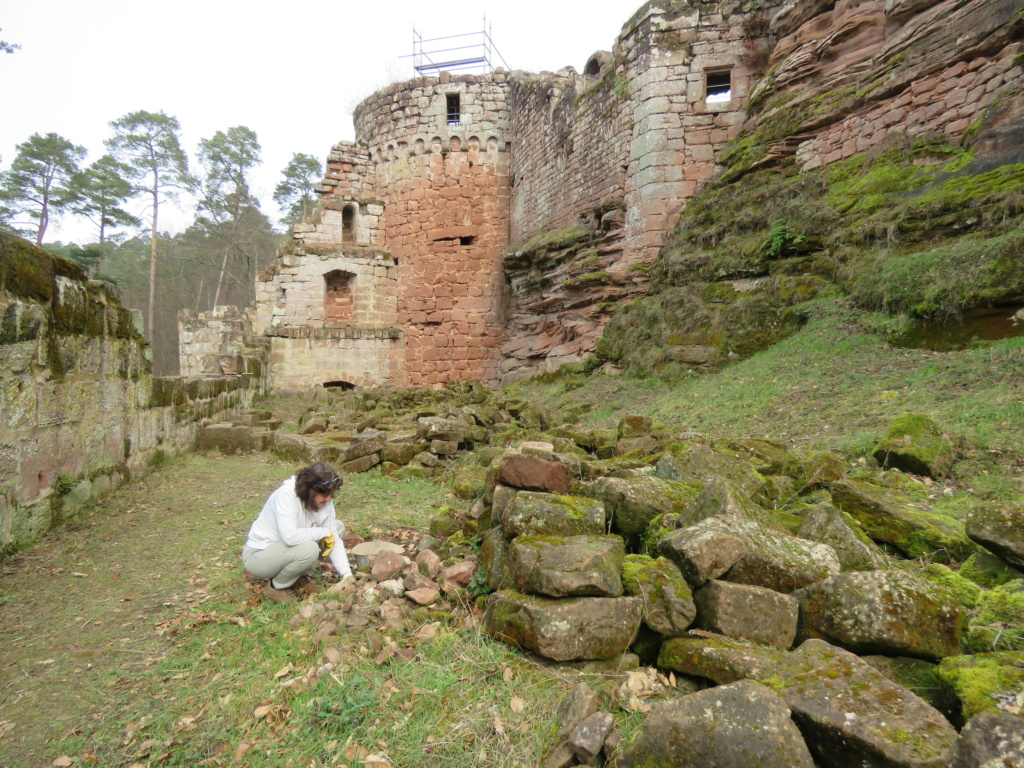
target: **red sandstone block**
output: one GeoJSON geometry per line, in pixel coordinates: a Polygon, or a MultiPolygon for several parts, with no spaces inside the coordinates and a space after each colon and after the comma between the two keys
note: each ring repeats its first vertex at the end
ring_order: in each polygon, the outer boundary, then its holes
{"type": "Polygon", "coordinates": [[[957,135],[961,133],[965,130],[972,124],[972,121],[969,117],[951,122],[944,127],[945,132],[950,135],[957,135]]]}

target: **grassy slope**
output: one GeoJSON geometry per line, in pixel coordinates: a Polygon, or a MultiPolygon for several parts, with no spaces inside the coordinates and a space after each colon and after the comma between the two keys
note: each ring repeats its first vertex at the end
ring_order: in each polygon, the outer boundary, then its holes
{"type": "Polygon", "coordinates": [[[699,431],[714,437],[762,436],[785,441],[797,447],[833,450],[852,460],[868,455],[895,415],[909,411],[929,413],[948,433],[964,438],[961,477],[979,485],[980,492],[1014,496],[1020,491],[1018,471],[1024,456],[1024,339],[1010,339],[970,350],[943,352],[892,347],[860,326],[864,313],[849,311],[841,299],[818,302],[806,326],[783,342],[714,374],[667,383],[655,377],[641,378],[599,376],[516,385],[523,395],[543,398],[552,408],[582,402],[596,404],[584,421],[594,426],[613,427],[624,414],[643,413],[657,418],[670,432],[699,431]]]}

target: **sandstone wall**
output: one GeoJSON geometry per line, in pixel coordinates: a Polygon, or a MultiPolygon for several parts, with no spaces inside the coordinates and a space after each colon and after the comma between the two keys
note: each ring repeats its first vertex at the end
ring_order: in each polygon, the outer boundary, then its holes
{"type": "Polygon", "coordinates": [[[146,342],[141,333],[141,316],[124,308],[104,283],[89,281],[78,266],[51,256],[13,236],[0,234],[0,457],[0,551],[37,539],[88,499],[109,492],[139,474],[163,456],[191,449],[201,419],[217,419],[250,405],[254,391],[246,377],[218,377],[204,380],[151,376],[146,342]]]}
{"type": "Polygon", "coordinates": [[[859,153],[880,150],[898,139],[936,133],[964,141],[980,130],[1007,133],[1002,141],[993,135],[993,142],[1004,155],[1018,153],[1020,144],[1022,66],[1019,61],[1024,35],[1024,20],[1016,3],[1005,0],[943,1],[853,2],[846,0],[820,7],[810,3],[788,3],[772,20],[772,30],[779,40],[771,58],[769,74],[758,83],[754,95],[757,105],[745,129],[751,137],[758,133],[774,139],[770,146],[758,146],[756,165],[780,161],[794,155],[802,170],[812,170],[859,153]]]}
{"type": "Polygon", "coordinates": [[[405,334],[403,366],[391,383],[409,386],[438,386],[448,381],[477,379],[494,386],[499,380],[503,287],[501,258],[508,241],[509,163],[506,145],[509,123],[506,76],[501,71],[491,75],[423,78],[392,86],[364,101],[355,112],[357,139],[366,145],[375,164],[376,194],[384,203],[385,246],[395,262],[398,288],[397,324],[405,334]],[[449,114],[454,98],[459,102],[456,115],[449,114]]]}
{"type": "Polygon", "coordinates": [[[612,54],[600,52],[591,57],[588,75],[578,75],[571,67],[556,74],[533,75],[523,72],[512,72],[509,99],[512,133],[516,138],[511,163],[512,184],[510,241],[513,246],[522,245],[539,233],[574,226],[603,203],[623,200],[631,134],[631,112],[621,71],[617,72],[612,54]]]}

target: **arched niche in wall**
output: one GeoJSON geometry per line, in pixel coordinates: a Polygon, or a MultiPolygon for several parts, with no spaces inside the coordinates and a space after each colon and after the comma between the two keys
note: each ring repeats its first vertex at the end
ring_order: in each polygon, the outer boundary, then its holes
{"type": "Polygon", "coordinates": [[[334,388],[339,389],[342,391],[350,391],[356,388],[355,384],[342,380],[335,380],[333,381],[327,381],[323,383],[323,388],[334,388]]]}
{"type": "Polygon", "coordinates": [[[353,302],[354,285],[356,277],[353,273],[342,270],[334,270],[324,274],[325,300],[325,321],[335,323],[352,322],[354,313],[353,302]]]}
{"type": "Polygon", "coordinates": [[[353,204],[344,205],[342,212],[342,243],[352,243],[356,242],[356,232],[357,206],[353,204]]]}
{"type": "Polygon", "coordinates": [[[457,136],[452,136],[449,140],[449,147],[452,152],[457,152],[461,151],[461,139],[457,136]]]}

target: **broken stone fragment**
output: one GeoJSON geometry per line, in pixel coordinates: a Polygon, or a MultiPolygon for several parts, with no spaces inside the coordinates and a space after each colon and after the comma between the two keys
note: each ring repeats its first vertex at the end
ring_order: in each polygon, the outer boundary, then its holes
{"type": "Polygon", "coordinates": [[[533,491],[540,491],[561,494],[566,492],[569,482],[568,474],[560,462],[545,460],[524,455],[509,455],[502,460],[498,475],[499,482],[512,487],[533,491]]]}
{"type": "Polygon", "coordinates": [[[752,681],[746,680],[657,703],[644,723],[634,743],[617,754],[614,765],[618,768],[643,768],[656,765],[678,768],[729,768],[743,766],[760,766],[764,768],[813,768],[814,764],[807,746],[790,716],[790,709],[780,697],[764,686],[752,681]]]}
{"type": "Polygon", "coordinates": [[[586,485],[585,493],[604,502],[608,515],[612,518],[613,529],[636,545],[647,532],[652,520],[668,513],[682,513],[703,488],[700,484],[689,484],[649,477],[635,478],[605,477],[586,485]]]}
{"type": "Polygon", "coordinates": [[[598,535],[605,533],[605,508],[601,502],[582,497],[573,497],[525,491],[520,491],[505,512],[502,522],[503,533],[509,540],[521,535],[540,536],[567,536],[593,534],[598,535]]]}
{"type": "Polygon", "coordinates": [[[425,606],[431,605],[439,600],[441,591],[425,587],[405,592],[405,597],[418,605],[425,606]]]}
{"type": "Polygon", "coordinates": [[[657,666],[662,669],[670,669],[687,675],[710,679],[719,684],[727,684],[751,677],[757,678],[765,669],[779,662],[784,656],[784,651],[774,648],[725,637],[703,637],[694,636],[667,639],[661,646],[657,666]]]}
{"type": "Polygon", "coordinates": [[[414,561],[419,567],[420,572],[433,579],[437,576],[442,565],[441,559],[432,549],[424,549],[419,552],[414,561]]]}
{"type": "Polygon", "coordinates": [[[588,763],[592,760],[601,752],[605,739],[614,725],[614,716],[607,712],[596,712],[585,719],[571,732],[568,738],[568,743],[581,763],[588,763]]]}
{"type": "Polygon", "coordinates": [[[556,597],[585,596],[618,596],[622,594],[621,571],[625,552],[623,538],[613,535],[603,536],[534,537],[521,536],[512,541],[509,548],[509,567],[519,592],[556,597]]]}
{"type": "Polygon", "coordinates": [[[741,539],[717,528],[714,522],[702,521],[696,525],[674,531],[659,542],[659,552],[676,564],[687,581],[694,588],[699,587],[709,580],[716,579],[723,574],[738,560],[749,551],[746,545],[741,539]]]}
{"type": "Polygon", "coordinates": [[[471,560],[466,560],[441,569],[438,575],[438,579],[444,581],[444,580],[451,581],[462,587],[468,586],[477,569],[477,564],[471,560]]]}
{"type": "Polygon", "coordinates": [[[697,622],[702,629],[761,644],[787,649],[792,646],[796,634],[799,609],[799,603],[794,597],[758,587],[721,581],[711,580],[694,593],[694,599],[697,610],[697,622]]]}
{"type": "Polygon", "coordinates": [[[600,707],[600,697],[587,683],[579,683],[570,690],[560,701],[555,714],[556,740],[564,741],[578,725],[591,715],[597,712],[600,707]]]}
{"type": "Polygon", "coordinates": [[[838,510],[826,501],[814,506],[805,516],[797,535],[802,538],[828,545],[835,551],[843,571],[864,571],[885,569],[887,562],[887,557],[860,529],[849,515],[838,510]]]}
{"type": "Polygon", "coordinates": [[[490,595],[487,599],[483,623],[486,633],[495,639],[530,650],[555,661],[568,661],[576,659],[607,659],[614,658],[625,652],[633,641],[641,621],[642,603],[637,597],[585,597],[553,599],[524,595],[507,589],[490,595]]]}
{"type": "Polygon", "coordinates": [[[1003,713],[983,712],[972,718],[961,732],[956,748],[956,755],[948,768],[1014,768],[1024,764],[1024,718],[1003,713]]]}
{"type": "Polygon", "coordinates": [[[393,578],[401,572],[406,563],[406,558],[402,555],[392,551],[380,551],[372,561],[370,577],[379,583],[393,578]]]}
{"type": "Polygon", "coordinates": [[[698,482],[706,484],[714,481],[725,484],[735,491],[748,498],[752,498],[761,492],[764,485],[763,480],[748,462],[719,452],[697,441],[687,443],[677,443],[669,447],[657,464],[655,476],[664,479],[686,482],[698,482]]]}

